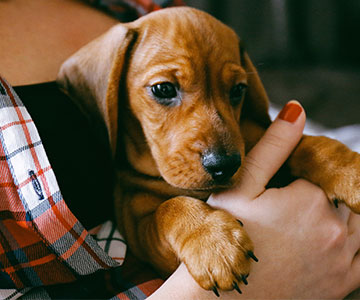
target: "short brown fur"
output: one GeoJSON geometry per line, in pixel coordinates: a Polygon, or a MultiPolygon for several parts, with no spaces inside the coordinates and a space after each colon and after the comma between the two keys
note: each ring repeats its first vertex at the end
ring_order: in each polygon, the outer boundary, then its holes
{"type": "MultiPolygon", "coordinates": [[[[221,148],[227,153],[240,152],[242,159],[259,139],[269,124],[267,95],[255,69],[246,53],[241,57],[239,47],[241,43],[234,31],[207,14],[191,8],[172,8],[153,13],[132,23],[118,25],[105,34],[82,49],[63,64],[59,77],[59,83],[83,108],[95,121],[106,125],[114,158],[120,156],[121,163],[117,165],[118,181],[115,191],[117,220],[130,248],[140,259],[148,261],[166,276],[175,270],[180,261],[184,262],[192,275],[204,289],[217,288],[230,291],[250,270],[249,251],[253,251],[252,242],[239,222],[227,212],[213,209],[204,202],[211,192],[233,186],[239,179],[241,168],[226,183],[216,184],[201,164],[201,155],[209,149],[221,148]],[[151,86],[163,82],[172,82],[178,86],[182,96],[180,105],[169,107],[157,103],[151,93],[151,86]],[[244,100],[236,108],[229,104],[229,92],[231,87],[239,83],[249,86],[244,100]]],[[[292,175],[308,179],[324,189],[330,200],[340,199],[356,212],[360,212],[360,156],[338,142],[324,137],[304,136],[288,161],[292,175]]]]}

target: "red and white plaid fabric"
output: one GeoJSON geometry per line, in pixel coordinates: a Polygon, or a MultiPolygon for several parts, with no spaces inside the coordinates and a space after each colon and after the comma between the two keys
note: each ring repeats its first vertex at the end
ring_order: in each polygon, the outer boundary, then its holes
{"type": "Polygon", "coordinates": [[[15,299],[21,296],[25,299],[51,299],[55,298],[70,299],[82,298],[123,299],[144,299],[163,283],[143,268],[131,255],[127,255],[128,267],[121,266],[125,256],[126,245],[113,223],[108,222],[94,229],[90,234],[80,223],[67,207],[59,189],[55,175],[48,160],[36,127],[30,116],[11,86],[0,76],[0,299],[15,299]]]}

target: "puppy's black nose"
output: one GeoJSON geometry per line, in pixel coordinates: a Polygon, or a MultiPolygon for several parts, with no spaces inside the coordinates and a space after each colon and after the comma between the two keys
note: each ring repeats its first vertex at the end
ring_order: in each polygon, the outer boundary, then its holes
{"type": "Polygon", "coordinates": [[[236,172],[239,168],[241,164],[241,157],[239,153],[235,153],[230,155],[224,153],[213,151],[205,153],[202,157],[202,164],[204,168],[211,176],[216,183],[224,183],[230,179],[236,172]]]}

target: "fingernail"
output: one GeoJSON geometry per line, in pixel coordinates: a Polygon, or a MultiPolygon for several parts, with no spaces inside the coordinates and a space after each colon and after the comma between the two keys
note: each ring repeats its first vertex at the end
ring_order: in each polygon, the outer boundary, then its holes
{"type": "Polygon", "coordinates": [[[233,282],[233,288],[240,294],[242,294],[242,292],[238,286],[239,285],[235,282],[233,282]]]}
{"type": "Polygon", "coordinates": [[[246,286],[247,285],[248,285],[247,277],[245,275],[241,275],[242,279],[242,280],[246,286]]]}
{"type": "Polygon", "coordinates": [[[214,293],[217,297],[220,297],[219,293],[216,287],[213,287],[212,289],[214,293]]]}
{"type": "Polygon", "coordinates": [[[285,105],[279,114],[278,117],[283,120],[291,123],[295,123],[298,118],[303,110],[300,104],[296,101],[290,101],[285,105]]]}
{"type": "Polygon", "coordinates": [[[254,255],[253,251],[249,251],[248,250],[247,255],[251,258],[256,262],[258,262],[258,258],[254,255]]]}

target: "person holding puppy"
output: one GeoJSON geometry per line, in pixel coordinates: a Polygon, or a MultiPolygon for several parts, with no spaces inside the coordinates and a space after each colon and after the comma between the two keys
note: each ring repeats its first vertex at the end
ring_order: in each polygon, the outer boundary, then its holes
{"type": "MultiPolygon", "coordinates": [[[[207,203],[217,208],[225,209],[241,220],[254,242],[259,263],[253,263],[250,277],[247,279],[248,285],[240,285],[243,295],[236,292],[220,292],[223,298],[331,298],[343,297],[360,286],[360,272],[357,253],[360,247],[359,218],[342,205],[337,209],[330,205],[324,194],[319,188],[304,180],[298,180],[283,189],[265,189],[266,184],[281,166],[300,139],[305,120],[305,115],[300,105],[292,101],[269,129],[266,134],[246,158],[246,171],[241,185],[227,192],[211,196],[207,203]]],[[[0,46],[0,55],[2,62],[0,72],[13,86],[35,84],[55,80],[58,68],[69,55],[116,23],[117,21],[76,1],[24,1],[12,1],[0,3],[0,16],[2,32],[2,42],[0,46]],[[20,22],[32,16],[35,10],[38,14],[33,21],[41,27],[26,31],[23,27],[27,24],[20,22]],[[46,26],[38,21],[52,15],[57,15],[54,26],[46,26]],[[76,20],[69,27],[69,20],[76,20]],[[14,49],[23,49],[14,53],[14,49]]],[[[216,297],[212,293],[199,288],[188,273],[185,266],[181,265],[175,273],[152,295],[152,299],[192,299],[216,297]]],[[[1,201],[5,206],[10,199],[2,196],[1,201]]],[[[2,84],[2,96],[9,93],[2,84]]],[[[31,172],[31,177],[36,186],[36,179],[31,172]]],[[[0,288],[13,287],[10,283],[0,288]]],[[[6,219],[2,217],[0,223],[6,223],[6,219]]]]}

